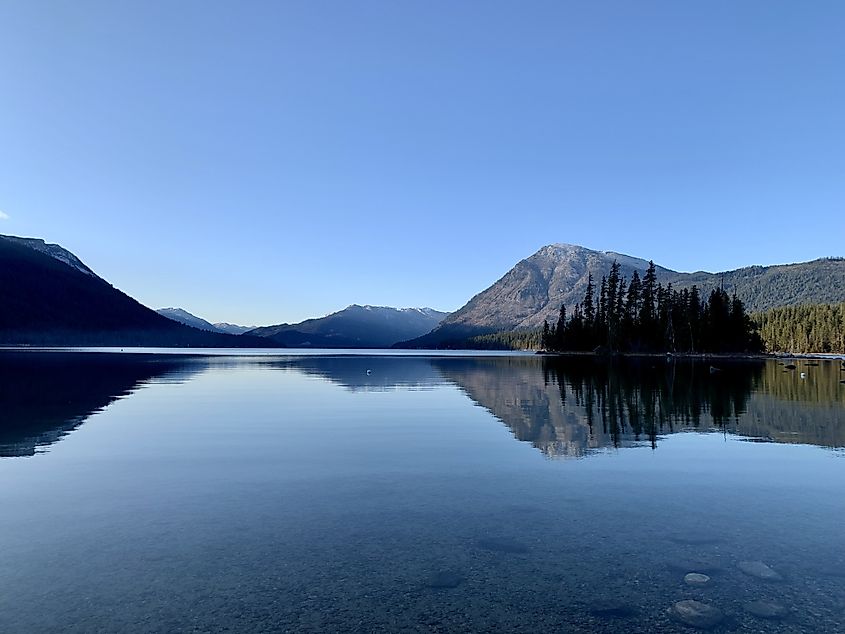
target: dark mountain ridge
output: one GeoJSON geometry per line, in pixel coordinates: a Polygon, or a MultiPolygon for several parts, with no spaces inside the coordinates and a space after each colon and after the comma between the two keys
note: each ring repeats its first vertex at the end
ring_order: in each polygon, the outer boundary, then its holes
{"type": "Polygon", "coordinates": [[[277,343],[255,337],[244,337],[206,332],[177,323],[158,314],[112,286],[97,275],[74,255],[60,246],[47,244],[42,240],[0,235],[0,345],[106,346],[275,347],[277,343]]]}

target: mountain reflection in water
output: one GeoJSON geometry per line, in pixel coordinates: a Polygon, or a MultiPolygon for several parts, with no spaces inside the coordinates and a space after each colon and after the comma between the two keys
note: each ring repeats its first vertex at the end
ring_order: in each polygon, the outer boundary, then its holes
{"type": "Polygon", "coordinates": [[[187,379],[197,368],[196,362],[188,358],[92,353],[28,352],[4,352],[0,356],[0,457],[32,456],[58,441],[81,425],[92,415],[103,410],[113,402],[131,394],[140,387],[157,378],[166,378],[171,381],[187,379]]]}
{"type": "Polygon", "coordinates": [[[31,456],[57,441],[113,402],[155,381],[184,381],[211,368],[251,367],[285,371],[320,377],[354,392],[431,389],[452,384],[508,426],[517,440],[528,442],[549,457],[581,457],[607,449],[645,445],[658,446],[661,436],[684,431],[719,431],[759,441],[808,444],[831,448],[845,448],[845,385],[840,384],[839,362],[820,362],[818,366],[801,361],[793,372],[774,361],[721,361],[711,370],[711,362],[657,358],[598,359],[590,357],[453,357],[350,356],[226,357],[68,353],[4,352],[0,354],[0,457],[31,456]]]}
{"type": "Polygon", "coordinates": [[[845,388],[839,384],[839,362],[819,362],[818,366],[799,361],[798,369],[790,372],[774,360],[718,360],[718,369],[709,361],[653,357],[606,359],[587,357],[466,357],[414,358],[381,357],[339,358],[309,357],[273,365],[322,377],[353,391],[430,388],[444,381],[458,386],[466,395],[509,427],[517,440],[529,442],[549,457],[581,457],[598,450],[649,444],[656,447],[661,435],[687,431],[721,431],[759,441],[817,445],[830,448],[845,448],[845,388]]]}

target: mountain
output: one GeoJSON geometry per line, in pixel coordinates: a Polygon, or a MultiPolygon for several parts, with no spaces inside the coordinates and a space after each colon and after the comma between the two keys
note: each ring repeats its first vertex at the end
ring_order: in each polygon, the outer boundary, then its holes
{"type": "Polygon", "coordinates": [[[180,324],[158,314],[117,289],[98,276],[75,255],[58,245],[46,243],[40,239],[0,236],[0,343],[40,345],[246,347],[268,347],[274,344],[263,339],[206,332],[180,324]]]}
{"type": "Polygon", "coordinates": [[[254,325],[250,326],[244,326],[233,324],[226,322],[215,322],[213,325],[218,331],[234,335],[241,335],[246,333],[251,330],[255,329],[257,326],[254,325]]]}
{"type": "MultiPolygon", "coordinates": [[[[458,345],[468,337],[492,332],[540,328],[545,318],[551,323],[556,322],[561,303],[570,310],[583,299],[589,274],[592,273],[597,289],[602,276],[607,275],[613,262],[620,262],[622,275],[629,280],[635,270],[642,276],[649,263],[645,260],[613,252],[597,251],[570,244],[556,244],[543,247],[531,256],[521,261],[490,287],[475,296],[462,308],[448,316],[434,331],[414,340],[400,343],[396,346],[431,347],[458,345]]],[[[845,258],[827,258],[804,263],[769,266],[753,266],[720,273],[697,272],[684,273],[656,266],[657,280],[680,290],[697,284],[704,294],[722,283],[729,293],[735,292],[751,312],[779,306],[808,303],[828,303],[845,301],[845,258]]]]}
{"type": "Polygon", "coordinates": [[[155,309],[157,313],[174,321],[202,330],[213,332],[223,332],[223,331],[204,319],[196,316],[181,308],[174,308],[170,307],[166,308],[155,309]]]}
{"type": "Polygon", "coordinates": [[[226,322],[211,323],[181,308],[170,308],[158,308],[156,312],[172,320],[198,329],[212,332],[223,333],[234,335],[241,335],[258,327],[254,326],[244,326],[233,324],[226,322]]]}
{"type": "Polygon", "coordinates": [[[0,237],[9,244],[25,247],[51,257],[86,275],[93,277],[97,277],[95,273],[88,267],[76,256],[71,252],[56,244],[50,244],[41,239],[19,237],[2,235],[0,237]]]}
{"type": "Polygon", "coordinates": [[[308,320],[295,324],[283,324],[252,329],[248,334],[266,337],[290,347],[323,348],[378,348],[389,347],[397,342],[414,338],[429,332],[439,324],[447,314],[430,308],[400,308],[352,305],[344,309],[321,318],[308,320]]]}

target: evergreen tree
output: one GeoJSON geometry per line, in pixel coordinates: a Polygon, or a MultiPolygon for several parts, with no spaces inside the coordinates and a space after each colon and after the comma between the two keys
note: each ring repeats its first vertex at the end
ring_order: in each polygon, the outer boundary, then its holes
{"type": "Polygon", "coordinates": [[[614,310],[615,321],[614,334],[614,338],[611,344],[611,350],[619,350],[626,338],[626,330],[627,326],[625,320],[627,313],[625,309],[625,298],[627,289],[625,279],[620,277],[618,287],[616,293],[616,298],[614,310]]]}
{"type": "Polygon", "coordinates": [[[562,304],[560,309],[559,316],[556,328],[554,341],[557,349],[566,349],[567,343],[565,336],[566,332],[566,310],[565,305],[562,304]]]}
{"type": "Polygon", "coordinates": [[[592,272],[588,276],[588,282],[583,303],[582,302],[583,319],[587,328],[592,329],[595,324],[595,312],[594,297],[595,291],[593,281],[592,272]]]}
{"type": "Polygon", "coordinates": [[[546,350],[551,349],[555,347],[552,339],[549,325],[547,320],[544,320],[543,325],[541,337],[541,347],[546,350]]]}
{"type": "Polygon", "coordinates": [[[640,326],[640,330],[643,344],[650,349],[655,343],[657,328],[655,310],[655,305],[657,297],[657,291],[656,270],[653,261],[651,261],[642,282],[640,313],[638,319],[640,326]]]}
{"type": "Polygon", "coordinates": [[[700,294],[697,285],[693,285],[689,293],[689,299],[687,305],[686,321],[689,329],[689,352],[695,352],[700,350],[703,343],[702,339],[701,324],[702,306],[700,294]]]}
{"type": "Polygon", "coordinates": [[[642,286],[638,272],[635,270],[633,274],[628,288],[625,305],[626,322],[629,330],[633,330],[633,328],[638,321],[641,308],[641,296],[642,286]]]}
{"type": "Polygon", "coordinates": [[[618,345],[619,323],[619,316],[617,312],[617,295],[619,291],[620,277],[620,266],[615,259],[611,266],[610,272],[607,279],[606,290],[606,322],[607,336],[605,342],[609,349],[616,350],[618,345]]]}
{"type": "Polygon", "coordinates": [[[605,276],[602,276],[600,287],[599,302],[599,308],[597,312],[595,335],[594,343],[598,345],[605,345],[607,342],[607,328],[608,324],[607,319],[608,308],[607,285],[607,280],[605,276]]]}

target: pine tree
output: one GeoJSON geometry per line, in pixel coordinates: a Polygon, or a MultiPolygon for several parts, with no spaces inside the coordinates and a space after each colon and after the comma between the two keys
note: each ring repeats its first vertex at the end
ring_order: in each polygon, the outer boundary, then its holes
{"type": "Polygon", "coordinates": [[[597,329],[597,323],[595,301],[595,289],[591,272],[588,276],[588,282],[585,294],[584,300],[581,306],[582,312],[582,321],[580,325],[581,332],[579,340],[579,347],[584,350],[589,350],[593,348],[597,329]]]}
{"type": "Polygon", "coordinates": [[[559,316],[555,332],[555,338],[554,342],[556,349],[563,350],[567,348],[566,333],[566,310],[565,305],[562,304],[560,309],[559,316]]]}
{"type": "Polygon", "coordinates": [[[650,348],[655,344],[656,321],[655,308],[657,290],[656,271],[653,261],[651,261],[642,282],[641,301],[640,313],[638,318],[645,345],[650,348]]]}
{"type": "Polygon", "coordinates": [[[626,318],[629,328],[633,329],[639,318],[641,301],[641,292],[642,288],[640,278],[636,269],[632,275],[631,281],[628,287],[625,306],[626,312],[626,318]]]}
{"type": "Polygon", "coordinates": [[[606,277],[602,276],[600,287],[599,300],[599,307],[597,313],[594,344],[603,345],[607,343],[608,308],[607,281],[606,277]]]}

